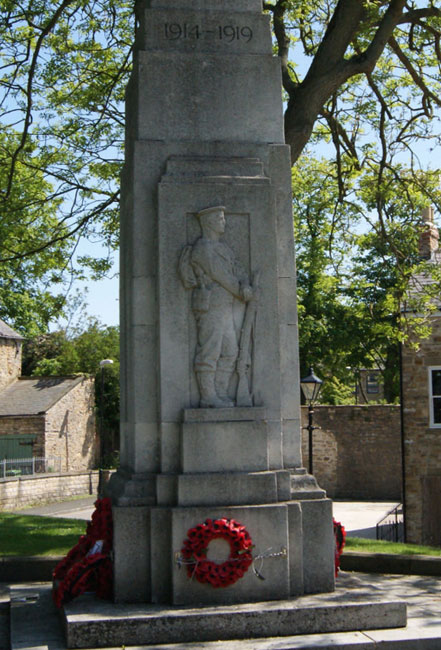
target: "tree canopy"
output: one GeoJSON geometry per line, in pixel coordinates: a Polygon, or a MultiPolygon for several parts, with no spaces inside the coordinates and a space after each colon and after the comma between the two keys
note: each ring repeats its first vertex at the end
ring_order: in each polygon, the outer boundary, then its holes
{"type": "Polygon", "coordinates": [[[272,13],[277,50],[282,59],[284,89],[286,94],[285,132],[292,151],[294,208],[299,276],[300,353],[303,373],[312,362],[330,382],[323,392],[329,401],[353,399],[347,390],[353,367],[381,367],[385,373],[387,399],[398,398],[398,342],[405,340],[412,329],[419,336],[427,335],[431,292],[440,290],[439,269],[420,260],[417,245],[422,209],[433,204],[439,213],[441,204],[439,168],[430,165],[440,144],[439,107],[441,12],[432,2],[269,2],[264,5],[272,13]],[[435,284],[419,296],[415,317],[404,319],[401,310],[411,277],[422,270],[432,276],[435,284]]]}
{"type": "MultiPolygon", "coordinates": [[[[326,372],[342,379],[343,365],[384,363],[403,331],[398,306],[410,276],[418,266],[415,231],[423,207],[431,203],[440,212],[439,175],[426,161],[435,158],[440,143],[441,11],[433,0],[267,0],[262,5],[272,18],[275,53],[280,57],[285,101],[285,133],[292,152],[295,221],[298,247],[301,344],[302,359],[319,358],[326,372]],[[326,342],[333,355],[325,355],[326,342]]],[[[109,257],[74,256],[80,237],[104,244],[110,252],[118,243],[119,172],[122,163],[124,132],[123,94],[129,76],[136,21],[134,0],[0,0],[0,101],[2,109],[0,124],[0,207],[2,216],[0,246],[0,315],[24,333],[42,331],[65,305],[65,276],[88,273],[97,278],[109,269],[109,257]],[[53,285],[61,287],[58,295],[54,295],[53,285]]]]}
{"type": "Polygon", "coordinates": [[[85,271],[95,278],[108,271],[110,252],[118,245],[118,223],[119,175],[122,157],[124,128],[123,95],[130,69],[134,27],[133,3],[116,0],[63,0],[57,3],[46,0],[27,0],[20,2],[0,0],[0,105],[2,110],[0,124],[0,208],[2,217],[0,247],[0,315],[8,318],[17,329],[31,335],[44,330],[64,307],[66,288],[73,277],[83,277],[85,271]],[[101,244],[110,251],[108,256],[76,256],[78,242],[82,237],[101,244]],[[54,298],[54,282],[61,288],[54,298]]]}
{"type": "Polygon", "coordinates": [[[296,161],[313,135],[313,130],[319,120],[333,139],[338,150],[349,153],[360,165],[366,154],[363,145],[370,143],[365,131],[376,130],[386,146],[389,132],[395,128],[398,142],[409,145],[417,133],[419,137],[426,135],[435,108],[441,105],[439,89],[441,13],[433,1],[379,0],[300,1],[296,0],[279,0],[264,3],[265,9],[272,13],[278,53],[282,60],[283,84],[288,99],[285,117],[286,142],[291,145],[292,161],[296,161]],[[409,127],[415,132],[409,135],[409,127]]]}

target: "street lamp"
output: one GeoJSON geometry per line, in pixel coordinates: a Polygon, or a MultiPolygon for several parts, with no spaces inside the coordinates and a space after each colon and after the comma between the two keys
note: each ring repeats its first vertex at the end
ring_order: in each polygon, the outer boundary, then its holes
{"type": "Polygon", "coordinates": [[[101,383],[100,406],[100,428],[99,426],[100,434],[100,467],[103,461],[104,451],[104,437],[103,433],[104,425],[104,370],[106,366],[113,365],[113,359],[105,359],[98,362],[101,370],[101,383]]]}
{"type": "Polygon", "coordinates": [[[308,375],[300,380],[301,387],[305,400],[308,405],[308,426],[304,427],[308,432],[309,460],[309,473],[313,474],[313,430],[320,428],[313,426],[313,405],[316,401],[319,395],[323,381],[314,374],[312,367],[310,367],[308,375]]]}
{"type": "Polygon", "coordinates": [[[358,402],[358,388],[360,381],[359,372],[359,368],[356,367],[346,366],[346,369],[353,372],[354,376],[354,393],[355,403],[357,406],[358,402]]]}

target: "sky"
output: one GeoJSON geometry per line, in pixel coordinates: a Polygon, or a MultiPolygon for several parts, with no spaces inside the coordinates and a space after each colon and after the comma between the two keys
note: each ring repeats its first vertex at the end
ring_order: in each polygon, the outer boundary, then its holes
{"type": "MultiPolygon", "coordinates": [[[[71,297],[75,294],[77,290],[84,296],[86,305],[85,312],[79,311],[74,314],[71,324],[77,324],[81,326],[85,321],[85,317],[96,317],[104,326],[119,326],[119,254],[117,250],[113,255],[114,261],[112,268],[104,279],[99,281],[83,281],[75,280],[71,289],[71,297]]],[[[76,252],[77,255],[92,255],[96,257],[100,257],[100,245],[97,243],[92,243],[82,240],[79,245],[76,252]]],[[[50,324],[50,330],[54,331],[60,328],[65,328],[69,323],[64,319],[60,319],[50,324]]],[[[107,256],[107,249],[102,251],[102,257],[107,256]]],[[[58,284],[55,292],[59,291],[58,284]]]]}
{"type": "Polygon", "coordinates": [[[85,286],[88,290],[88,294],[87,303],[88,301],[87,313],[92,316],[96,316],[104,325],[119,325],[119,290],[118,261],[116,261],[111,273],[114,277],[95,282],[82,283],[78,283],[77,287],[85,286]]]}

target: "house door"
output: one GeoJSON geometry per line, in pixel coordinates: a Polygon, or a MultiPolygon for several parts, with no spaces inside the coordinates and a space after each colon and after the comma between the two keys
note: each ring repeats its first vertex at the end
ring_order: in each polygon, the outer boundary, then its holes
{"type": "Polygon", "coordinates": [[[25,459],[32,458],[33,454],[33,445],[37,435],[31,434],[10,434],[0,436],[0,460],[7,459],[25,459]]]}

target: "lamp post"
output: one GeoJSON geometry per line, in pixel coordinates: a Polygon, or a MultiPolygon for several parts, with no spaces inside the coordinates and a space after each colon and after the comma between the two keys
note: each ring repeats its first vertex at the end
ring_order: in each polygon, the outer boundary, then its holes
{"type": "Polygon", "coordinates": [[[359,370],[360,369],[356,367],[346,366],[346,369],[352,371],[354,376],[354,395],[355,403],[357,406],[358,402],[358,388],[360,381],[359,370]]]}
{"type": "Polygon", "coordinates": [[[301,387],[305,400],[308,405],[308,423],[307,427],[303,427],[308,431],[309,465],[309,473],[313,474],[313,431],[319,427],[313,426],[313,406],[319,395],[323,381],[314,374],[312,367],[310,367],[308,375],[300,380],[301,387]]]}
{"type": "Polygon", "coordinates": [[[103,433],[104,425],[104,368],[114,363],[112,359],[105,359],[98,362],[101,370],[101,383],[100,406],[100,424],[99,428],[100,434],[100,467],[102,463],[104,455],[104,437],[103,433]]]}

